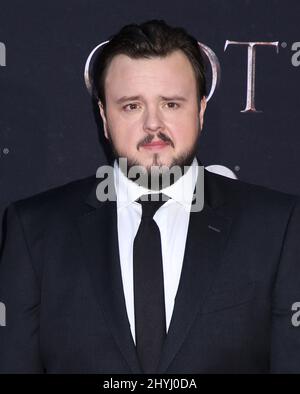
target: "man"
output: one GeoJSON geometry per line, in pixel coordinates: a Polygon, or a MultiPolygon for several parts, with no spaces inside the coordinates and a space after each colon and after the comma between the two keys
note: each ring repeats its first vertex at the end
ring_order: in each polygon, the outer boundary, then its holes
{"type": "MultiPolygon", "coordinates": [[[[195,153],[206,106],[205,78],[201,53],[196,40],[182,29],[172,28],[161,21],[150,21],[139,25],[125,26],[103,49],[94,68],[93,81],[105,134],[114,155],[113,184],[117,199],[102,201],[97,193],[99,180],[89,177],[17,202],[7,208],[4,223],[4,238],[0,271],[0,300],[6,305],[7,315],[6,327],[0,327],[0,372],[67,373],[241,373],[300,372],[300,329],[293,318],[294,308],[300,300],[300,211],[298,198],[204,171],[204,209],[192,211],[192,200],[201,172],[195,153]],[[168,186],[161,184],[156,188],[131,180],[119,164],[118,158],[126,158],[129,170],[138,164],[148,176],[153,168],[188,168],[168,186]],[[144,194],[158,194],[165,199],[163,205],[158,201],[143,202],[144,194]]],[[[162,178],[156,171],[153,177],[161,182],[162,178]]]]}

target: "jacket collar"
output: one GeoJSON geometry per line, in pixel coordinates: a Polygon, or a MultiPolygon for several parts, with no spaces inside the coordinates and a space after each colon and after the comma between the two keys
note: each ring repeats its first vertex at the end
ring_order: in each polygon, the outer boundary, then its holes
{"type": "MultiPolygon", "coordinates": [[[[223,178],[219,175],[215,175],[204,168],[204,204],[212,208],[217,208],[225,203],[225,198],[223,190],[220,189],[219,185],[218,178],[223,178]]],[[[95,181],[87,197],[86,202],[88,204],[92,207],[97,209],[102,207],[112,201],[107,200],[105,201],[100,201],[97,197],[97,189],[99,186],[100,181],[95,175],[95,181]]],[[[107,183],[109,189],[111,200],[117,201],[117,195],[114,176],[114,170],[112,167],[109,176],[114,180],[107,183]]],[[[196,157],[199,167],[204,166],[199,158],[199,157],[196,157]]],[[[199,176],[199,171],[197,171],[197,175],[199,176]]]]}

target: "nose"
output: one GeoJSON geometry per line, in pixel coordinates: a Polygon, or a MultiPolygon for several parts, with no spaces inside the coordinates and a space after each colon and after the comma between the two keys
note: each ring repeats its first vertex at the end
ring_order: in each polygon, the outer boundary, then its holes
{"type": "Polygon", "coordinates": [[[164,127],[162,119],[158,109],[156,108],[149,108],[145,111],[144,124],[144,130],[150,132],[154,132],[161,131],[164,127]]]}

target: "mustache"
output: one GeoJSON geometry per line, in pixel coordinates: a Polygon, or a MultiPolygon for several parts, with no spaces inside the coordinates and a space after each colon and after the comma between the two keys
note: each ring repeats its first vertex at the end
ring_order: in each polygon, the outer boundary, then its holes
{"type": "MultiPolygon", "coordinates": [[[[152,142],[152,140],[156,137],[153,135],[147,135],[142,141],[138,143],[138,149],[141,146],[145,145],[143,144],[148,144],[152,142]]],[[[174,146],[174,145],[171,139],[164,134],[160,132],[157,135],[158,138],[160,139],[164,142],[170,144],[173,148],[174,146]]]]}

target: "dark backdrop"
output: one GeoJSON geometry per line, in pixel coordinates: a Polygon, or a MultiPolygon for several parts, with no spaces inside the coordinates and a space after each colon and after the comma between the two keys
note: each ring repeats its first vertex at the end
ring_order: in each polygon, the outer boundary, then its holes
{"type": "Polygon", "coordinates": [[[153,1],[52,0],[46,1],[0,0],[0,42],[5,44],[6,66],[0,66],[0,204],[4,204],[95,173],[98,166],[105,163],[105,157],[99,141],[90,98],[84,85],[83,74],[84,65],[89,52],[100,42],[105,40],[122,26],[132,22],[141,22],[154,18],[165,19],[169,24],[183,26],[200,41],[212,48],[218,56],[222,71],[221,83],[209,103],[206,113],[204,129],[199,142],[199,155],[205,165],[219,164],[231,168],[239,179],[295,194],[300,194],[300,137],[298,126],[300,120],[299,105],[300,68],[292,64],[292,45],[300,40],[299,18],[300,14],[300,3],[296,0],[225,0],[175,0],[153,1]],[[256,75],[256,106],[260,113],[241,113],[246,101],[247,63],[247,47],[230,47],[224,52],[225,40],[244,41],[279,41],[279,54],[274,48],[262,47],[257,48],[256,75]]]}

